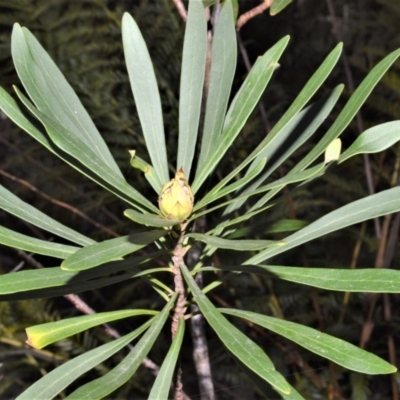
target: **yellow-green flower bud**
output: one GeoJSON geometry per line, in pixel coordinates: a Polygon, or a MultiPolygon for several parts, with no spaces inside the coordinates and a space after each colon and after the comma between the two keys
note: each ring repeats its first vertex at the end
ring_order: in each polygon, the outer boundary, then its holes
{"type": "Polygon", "coordinates": [[[185,176],[183,169],[181,168],[176,174],[174,178],[163,186],[159,197],[159,207],[163,215],[169,219],[174,220],[185,220],[192,214],[194,197],[190,186],[185,176]]]}

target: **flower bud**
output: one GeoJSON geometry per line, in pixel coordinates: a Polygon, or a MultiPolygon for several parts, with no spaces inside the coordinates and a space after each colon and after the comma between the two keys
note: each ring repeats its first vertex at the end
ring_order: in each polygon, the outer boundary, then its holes
{"type": "Polygon", "coordinates": [[[163,215],[167,218],[173,220],[185,220],[192,214],[194,197],[190,186],[185,176],[183,169],[181,168],[176,174],[174,178],[163,186],[159,198],[159,207],[163,215]]]}

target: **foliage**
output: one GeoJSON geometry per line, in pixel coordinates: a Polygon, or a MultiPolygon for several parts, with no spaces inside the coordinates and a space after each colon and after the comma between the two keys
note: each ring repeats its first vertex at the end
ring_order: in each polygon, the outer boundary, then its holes
{"type": "MultiPolygon", "coordinates": [[[[192,0],[189,4],[189,15],[184,42],[179,107],[179,135],[175,170],[183,168],[196,196],[192,215],[184,222],[163,217],[152,201],[128,184],[82,104],[58,69],[32,34],[25,28],[15,25],[12,37],[12,50],[15,66],[28,97],[16,88],[19,99],[36,119],[35,124],[5,90],[1,90],[0,106],[9,117],[55,155],[122,200],[131,208],[124,213],[136,223],[129,235],[96,243],[23,202],[3,187],[0,207],[30,223],[74,244],[74,246],[40,240],[6,230],[0,238],[3,244],[54,257],[62,261],[59,267],[21,271],[3,276],[0,285],[1,300],[10,300],[43,297],[79,292],[142,276],[166,303],[159,313],[125,336],[86,352],[55,369],[22,393],[18,398],[51,398],[62,392],[79,376],[110,357],[139,335],[144,334],[129,354],[99,379],[87,382],[70,394],[70,398],[105,397],[131,379],[161,333],[171,311],[173,340],[152,390],[159,398],[168,397],[167,389],[173,379],[171,372],[177,362],[184,334],[187,301],[194,303],[233,358],[265,394],[265,381],[284,398],[301,398],[307,394],[306,390],[288,382],[267,355],[254,340],[232,324],[223,314],[235,315],[285,337],[313,352],[349,369],[371,375],[392,373],[397,369],[384,360],[338,338],[292,322],[248,311],[216,308],[211,300],[213,291],[227,279],[234,280],[249,273],[329,290],[353,292],[399,292],[400,275],[394,270],[302,268],[264,264],[272,257],[327,234],[360,222],[400,210],[400,189],[395,187],[356,201],[326,214],[307,226],[277,240],[270,240],[265,227],[259,228],[259,218],[278,207],[288,194],[294,195],[337,163],[341,163],[357,154],[382,151],[400,139],[400,124],[397,120],[365,131],[343,154],[339,155],[336,138],[344,131],[379,80],[400,54],[399,50],[392,53],[372,69],[318,143],[284,176],[276,179],[274,171],[314,134],[332,110],[344,86],[339,86],[316,103],[307,104],[330,74],[340,55],[341,44],[330,53],[268,135],[242,160],[238,160],[229,173],[216,183],[213,177],[222,159],[236,139],[268,84],[288,43],[287,36],[280,40],[257,61],[228,107],[233,71],[221,86],[219,76],[225,70],[227,57],[235,51],[233,8],[229,0],[223,6],[214,35],[211,69],[201,146],[197,145],[204,73],[206,66],[206,23],[202,3],[192,0]],[[200,287],[194,277],[217,271],[217,279],[210,278],[207,287],[200,287]],[[163,267],[157,268],[154,263],[159,254],[157,248],[173,254],[169,259],[162,253],[163,267]],[[196,222],[207,218],[207,232],[196,232],[196,222]],[[166,271],[174,277],[174,288],[169,287],[171,279],[157,279],[158,274],[166,271]],[[148,245],[146,258],[133,254],[148,245]],[[190,254],[200,247],[201,255],[193,259],[190,254]],[[325,152],[325,161],[315,162],[325,152]],[[218,253],[221,264],[212,261],[218,253]],[[203,49],[194,55],[193,48],[203,49]],[[151,230],[152,226],[168,228],[151,230]],[[285,195],[277,197],[285,187],[285,195]],[[198,158],[193,158],[199,148],[198,158]]],[[[151,164],[146,163],[143,172],[157,196],[168,179],[170,158],[167,152],[159,96],[154,72],[145,43],[135,21],[125,13],[122,26],[124,50],[132,88],[151,164]]],[[[78,317],[28,330],[30,343],[39,346],[64,339],[66,332],[72,334],[111,320],[139,314],[137,310],[117,311],[116,314],[100,313],[94,317],[78,317]]],[[[179,387],[179,373],[174,382],[179,387]]],[[[154,314],[150,309],[142,313],[154,314]]]]}

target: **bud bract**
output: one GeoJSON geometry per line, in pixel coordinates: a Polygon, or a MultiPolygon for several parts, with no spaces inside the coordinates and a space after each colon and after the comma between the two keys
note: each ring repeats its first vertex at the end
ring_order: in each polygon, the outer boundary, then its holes
{"type": "Polygon", "coordinates": [[[174,220],[185,220],[192,214],[194,197],[190,186],[185,176],[184,172],[181,168],[176,174],[174,178],[163,186],[159,197],[159,207],[163,215],[169,219],[174,220]]]}

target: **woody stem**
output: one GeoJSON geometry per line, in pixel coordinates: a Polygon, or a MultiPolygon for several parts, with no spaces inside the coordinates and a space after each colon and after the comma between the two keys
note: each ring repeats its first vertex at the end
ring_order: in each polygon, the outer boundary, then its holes
{"type": "MultiPolygon", "coordinates": [[[[174,248],[172,257],[174,277],[175,292],[179,293],[172,319],[172,323],[171,327],[172,337],[174,339],[176,335],[180,318],[184,316],[187,308],[187,304],[184,281],[181,271],[181,266],[184,265],[184,257],[186,250],[183,245],[184,229],[182,225],[178,240],[174,248]]],[[[184,396],[182,389],[182,382],[181,378],[182,372],[179,365],[175,383],[174,400],[182,400],[184,396]]]]}

